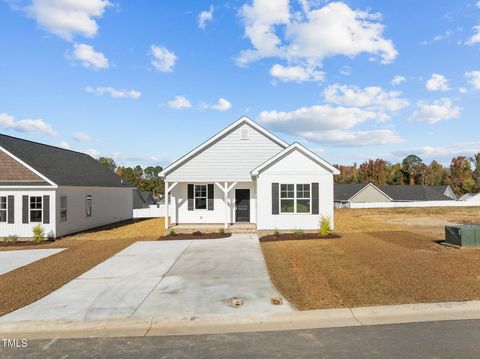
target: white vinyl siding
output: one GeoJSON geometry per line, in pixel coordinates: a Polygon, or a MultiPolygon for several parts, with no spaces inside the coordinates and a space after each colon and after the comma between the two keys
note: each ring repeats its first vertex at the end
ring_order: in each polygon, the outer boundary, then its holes
{"type": "Polygon", "coordinates": [[[258,166],[272,157],[283,149],[280,145],[274,142],[270,139],[247,124],[243,124],[199,153],[191,159],[168,174],[166,180],[170,182],[219,182],[226,181],[247,182],[252,180],[250,172],[258,166]],[[242,140],[242,132],[245,136],[245,130],[248,131],[248,140],[242,140]]]}

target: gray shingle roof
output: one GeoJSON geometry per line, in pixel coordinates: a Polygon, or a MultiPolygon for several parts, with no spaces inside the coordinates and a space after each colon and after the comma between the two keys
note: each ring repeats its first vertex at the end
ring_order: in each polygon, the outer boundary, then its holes
{"type": "Polygon", "coordinates": [[[347,201],[353,196],[369,184],[365,184],[353,183],[351,184],[335,184],[334,187],[334,201],[340,202],[343,201],[347,201]]]}
{"type": "Polygon", "coordinates": [[[378,187],[389,196],[395,201],[435,201],[454,200],[444,194],[447,186],[439,186],[417,185],[386,185],[378,187]]]}
{"type": "Polygon", "coordinates": [[[119,187],[132,188],[134,186],[127,182],[110,170],[105,167],[92,157],[86,154],[17,138],[0,134],[0,146],[42,174],[55,183],[60,186],[81,186],[104,187],[119,187]]]}

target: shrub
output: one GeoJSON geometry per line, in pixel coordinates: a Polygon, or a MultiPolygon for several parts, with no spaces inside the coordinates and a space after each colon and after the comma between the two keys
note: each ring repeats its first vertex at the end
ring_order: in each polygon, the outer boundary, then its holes
{"type": "Polygon", "coordinates": [[[177,235],[175,231],[173,229],[169,231],[169,236],[175,237],[177,235]]]}
{"type": "Polygon", "coordinates": [[[280,232],[276,227],[273,233],[274,237],[279,237],[280,236],[280,232]]]}
{"type": "Polygon", "coordinates": [[[330,217],[326,216],[321,216],[320,220],[320,224],[319,233],[321,236],[327,236],[332,234],[331,224],[331,220],[330,217]]]}
{"type": "Polygon", "coordinates": [[[6,238],[5,239],[6,242],[11,243],[16,243],[18,239],[18,237],[14,234],[12,235],[10,235],[6,238]]]}
{"type": "Polygon", "coordinates": [[[36,225],[33,229],[33,241],[36,243],[40,243],[44,241],[45,239],[45,235],[44,230],[40,225],[36,225]]]}
{"type": "Polygon", "coordinates": [[[218,232],[219,232],[220,235],[225,235],[225,229],[224,228],[220,228],[218,232]]]}
{"type": "Polygon", "coordinates": [[[298,229],[294,231],[294,233],[295,235],[300,237],[304,235],[304,231],[302,229],[298,229]]]}

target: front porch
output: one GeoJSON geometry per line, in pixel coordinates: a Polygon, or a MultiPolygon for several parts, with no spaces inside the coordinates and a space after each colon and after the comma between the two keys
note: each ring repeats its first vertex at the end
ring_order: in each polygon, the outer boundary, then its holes
{"type": "MultiPolygon", "coordinates": [[[[256,231],[256,183],[252,181],[248,182],[233,181],[229,182],[190,181],[186,182],[170,182],[165,180],[165,215],[171,218],[171,224],[175,224],[174,230],[183,232],[202,231],[217,232],[221,228],[230,232],[241,233],[250,233],[256,231]]],[[[165,228],[168,229],[167,222],[165,228]]]]}
{"type": "MultiPolygon", "coordinates": [[[[224,227],[224,223],[215,223],[211,224],[178,224],[170,225],[169,228],[173,230],[177,233],[191,233],[197,231],[208,233],[217,232],[224,227]]],[[[234,223],[227,226],[226,232],[229,232],[233,234],[243,233],[256,233],[257,229],[256,224],[243,222],[237,222],[239,223],[234,223]]]]}

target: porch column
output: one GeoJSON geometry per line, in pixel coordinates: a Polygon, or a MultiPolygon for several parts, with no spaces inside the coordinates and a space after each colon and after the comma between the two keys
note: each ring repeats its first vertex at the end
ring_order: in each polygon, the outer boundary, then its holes
{"type": "Polygon", "coordinates": [[[164,183],[164,189],[165,207],[165,229],[168,229],[169,225],[169,194],[169,190],[168,188],[169,184],[166,180],[164,183]]]}
{"type": "Polygon", "coordinates": [[[227,200],[228,202],[228,194],[227,189],[228,183],[226,182],[224,182],[224,195],[225,213],[225,218],[224,227],[226,230],[228,226],[229,208],[227,200]]]}

